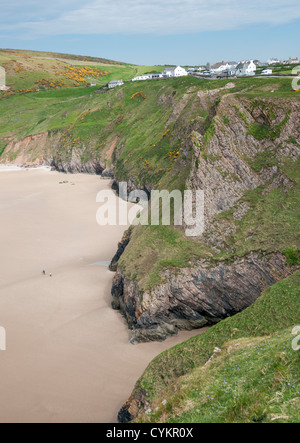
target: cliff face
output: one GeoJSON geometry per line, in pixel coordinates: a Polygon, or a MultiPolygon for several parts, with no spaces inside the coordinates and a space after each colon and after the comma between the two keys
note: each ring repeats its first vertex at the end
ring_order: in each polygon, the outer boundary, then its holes
{"type": "MultiPolygon", "coordinates": [[[[205,258],[196,261],[174,273],[170,270],[162,270],[160,274],[162,283],[149,288],[141,287],[139,278],[132,278],[127,269],[133,257],[125,252],[115,277],[112,290],[113,306],[124,314],[132,333],[131,342],[161,340],[181,329],[190,329],[212,324],[241,311],[253,303],[265,288],[287,276],[296,269],[288,265],[286,256],[280,251],[291,246],[299,248],[299,243],[288,244],[289,239],[283,241],[284,233],[266,232],[264,226],[268,224],[268,220],[257,220],[256,226],[249,233],[248,222],[243,222],[253,211],[258,213],[260,205],[244,198],[248,192],[256,192],[270,204],[274,192],[295,204],[294,197],[288,194],[289,190],[294,190],[297,185],[292,179],[286,164],[295,169],[300,151],[300,126],[299,122],[300,106],[298,100],[290,101],[264,99],[258,100],[225,95],[217,107],[209,127],[204,134],[196,131],[192,131],[193,147],[193,165],[186,185],[191,189],[203,189],[205,194],[205,232],[202,240],[219,259],[209,260],[205,258]],[[223,259],[230,256],[229,263],[223,259]]],[[[204,93],[200,92],[199,97],[202,101],[204,93]]],[[[137,254],[137,274],[139,267],[137,254]]],[[[152,253],[145,249],[145,254],[152,253]]]]}
{"type": "MultiPolygon", "coordinates": [[[[140,255],[142,251],[133,244],[144,239],[144,262],[148,262],[148,272],[151,272],[151,252],[147,238],[149,231],[145,230],[143,237],[132,238],[119,262],[119,266],[113,282],[112,293],[114,307],[121,310],[131,330],[131,342],[162,340],[182,329],[198,328],[213,324],[244,310],[258,299],[266,288],[275,284],[293,273],[299,266],[299,203],[300,103],[296,100],[259,99],[224,95],[210,118],[211,122],[205,132],[193,131],[192,136],[193,163],[185,186],[193,190],[202,189],[205,194],[205,231],[202,239],[193,241],[204,251],[202,259],[191,259],[189,264],[174,272],[169,268],[160,271],[161,283],[147,286],[141,278],[147,267],[141,266],[140,255]],[[130,263],[135,260],[136,271],[132,272],[130,263]],[[208,255],[203,245],[209,249],[208,255]]],[[[155,371],[144,385],[139,379],[132,394],[120,410],[118,416],[119,423],[127,423],[138,417],[141,411],[152,411],[151,395],[145,391],[151,379],[151,389],[159,376],[155,371]]],[[[168,380],[162,364],[161,368],[163,384],[168,386],[174,382],[174,377],[168,380]]],[[[181,252],[176,242],[172,242],[172,249],[166,250],[171,254],[174,247],[179,256],[181,252]]],[[[177,372],[177,378],[191,369],[187,363],[186,368],[177,372]]],[[[186,351],[186,359],[197,360],[186,351]]],[[[201,354],[201,344],[195,351],[201,354]]],[[[200,92],[200,101],[206,95],[200,92]]]]}
{"type": "Polygon", "coordinates": [[[269,187],[279,188],[281,186],[286,188],[293,185],[280,167],[285,159],[290,158],[294,161],[299,157],[300,147],[298,143],[300,139],[300,125],[299,120],[300,104],[298,100],[250,99],[227,95],[222,98],[208,133],[204,137],[198,133],[194,132],[194,152],[196,160],[195,165],[188,183],[193,189],[203,189],[205,193],[206,219],[207,230],[210,222],[215,215],[232,208],[241,198],[247,190],[252,190],[269,182],[269,187]]]}
{"type": "Polygon", "coordinates": [[[101,175],[104,171],[110,178],[111,175],[107,169],[104,161],[95,158],[85,161],[81,159],[82,151],[74,149],[70,157],[66,158],[60,155],[58,147],[60,143],[60,136],[52,134],[48,131],[37,135],[28,136],[21,140],[7,140],[8,143],[6,147],[5,152],[0,161],[5,163],[30,166],[37,165],[47,165],[60,172],[67,173],[85,173],[101,175]]]}
{"type": "Polygon", "coordinates": [[[52,168],[60,172],[67,173],[86,173],[91,174],[102,175],[106,169],[105,164],[100,160],[96,159],[89,161],[83,163],[80,158],[80,156],[73,152],[72,159],[68,161],[64,161],[55,157],[49,159],[47,162],[52,168]]]}
{"type": "Polygon", "coordinates": [[[196,267],[182,269],[179,275],[173,275],[169,272],[165,272],[166,283],[143,293],[141,302],[141,294],[136,283],[126,279],[119,269],[113,281],[112,295],[114,308],[119,308],[127,320],[129,326],[132,330],[131,342],[164,340],[170,335],[175,334],[181,329],[190,330],[213,324],[243,310],[254,302],[260,295],[263,290],[291,274],[294,269],[286,265],[286,257],[281,254],[274,254],[262,256],[252,254],[236,261],[230,265],[220,264],[211,268],[205,263],[199,263],[196,267]]]}

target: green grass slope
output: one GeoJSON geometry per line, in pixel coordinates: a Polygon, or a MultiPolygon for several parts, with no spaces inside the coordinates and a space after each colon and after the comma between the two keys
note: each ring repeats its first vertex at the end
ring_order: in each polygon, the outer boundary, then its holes
{"type": "Polygon", "coordinates": [[[17,93],[23,93],[34,92],[45,89],[64,88],[85,86],[91,83],[95,83],[102,86],[112,80],[121,79],[124,81],[131,81],[132,78],[147,72],[160,72],[165,68],[161,66],[137,66],[96,57],[80,56],[65,54],[45,52],[16,50],[0,49],[0,64],[6,71],[6,77],[7,85],[11,88],[10,92],[6,93],[7,96],[17,93]]]}
{"type": "Polygon", "coordinates": [[[290,277],[267,289],[255,303],[240,314],[219,323],[204,333],[185,342],[167,351],[154,359],[136,385],[135,392],[142,390],[147,392],[147,409],[151,406],[151,413],[141,414],[138,420],[144,422],[259,422],[299,422],[300,390],[299,368],[300,354],[292,348],[292,342],[295,338],[292,334],[293,327],[300,324],[300,270],[290,277]],[[216,347],[221,350],[221,354],[213,354],[216,347]]]}

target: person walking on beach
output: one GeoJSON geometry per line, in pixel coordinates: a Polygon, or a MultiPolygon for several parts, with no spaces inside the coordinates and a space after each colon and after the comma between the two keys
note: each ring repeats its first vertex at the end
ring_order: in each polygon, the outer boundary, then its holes
{"type": "Polygon", "coordinates": [[[52,273],[48,274],[51,276],[49,277],[52,277],[52,273]]]}
{"type": "Polygon", "coordinates": [[[44,269],[43,271],[43,275],[46,275],[46,271],[44,269]]]}

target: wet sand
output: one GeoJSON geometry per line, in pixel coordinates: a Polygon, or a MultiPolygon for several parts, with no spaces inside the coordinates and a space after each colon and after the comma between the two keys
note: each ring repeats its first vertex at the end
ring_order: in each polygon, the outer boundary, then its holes
{"type": "Polygon", "coordinates": [[[7,351],[0,351],[0,422],[37,423],[78,423],[97,422],[116,423],[118,410],[131,393],[135,383],[152,359],[162,351],[200,332],[196,331],[183,333],[162,343],[141,344],[134,346],[128,344],[129,335],[127,326],[119,313],[112,310],[110,292],[113,275],[107,268],[107,263],[115,253],[117,245],[126,227],[99,227],[96,222],[96,212],[99,206],[96,202],[96,194],[102,189],[110,189],[110,182],[95,176],[83,175],[65,175],[41,169],[0,172],[0,325],[6,329],[7,339],[7,351]],[[46,277],[42,275],[43,268],[47,273],[46,277]]]}

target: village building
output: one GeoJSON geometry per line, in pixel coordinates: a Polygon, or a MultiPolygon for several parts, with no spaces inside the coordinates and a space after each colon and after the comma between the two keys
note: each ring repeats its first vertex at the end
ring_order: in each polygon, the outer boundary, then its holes
{"type": "Polygon", "coordinates": [[[188,72],[183,68],[179,66],[175,67],[166,68],[162,74],[164,78],[174,78],[179,77],[188,76],[188,72]]]}
{"type": "Polygon", "coordinates": [[[169,78],[173,78],[185,76],[188,76],[188,71],[183,68],[179,66],[175,67],[167,68],[161,73],[154,73],[144,74],[136,77],[132,79],[133,82],[138,81],[142,81],[158,79],[169,78]]]}
{"type": "Polygon", "coordinates": [[[132,79],[132,81],[143,81],[156,79],[160,79],[164,78],[163,74],[161,73],[151,73],[147,74],[144,74],[140,76],[138,76],[132,79]]]}
{"type": "Polygon", "coordinates": [[[300,64],[300,60],[297,58],[289,58],[288,64],[300,64]]]}
{"type": "Polygon", "coordinates": [[[224,62],[225,61],[217,63],[216,64],[212,66],[210,71],[212,74],[229,73],[232,75],[232,74],[235,69],[237,65],[237,62],[234,61],[224,62]]]}
{"type": "Polygon", "coordinates": [[[124,82],[121,80],[115,80],[108,83],[108,88],[111,89],[115,88],[116,87],[124,85],[124,82]]]}
{"type": "Polygon", "coordinates": [[[153,73],[152,75],[152,79],[159,79],[163,78],[163,74],[161,73],[153,73]]]}
{"type": "Polygon", "coordinates": [[[273,70],[269,68],[266,68],[262,70],[261,75],[271,75],[273,74],[273,70]]]}
{"type": "Polygon", "coordinates": [[[138,76],[132,79],[132,81],[142,81],[151,80],[153,78],[153,74],[144,74],[140,76],[138,76]]]}
{"type": "Polygon", "coordinates": [[[242,62],[237,65],[235,73],[238,76],[248,76],[255,75],[256,70],[257,68],[253,60],[250,61],[242,62]]]}
{"type": "Polygon", "coordinates": [[[215,63],[211,68],[211,73],[216,74],[221,73],[231,68],[231,66],[226,62],[215,63]]]}
{"type": "Polygon", "coordinates": [[[217,75],[218,78],[225,78],[234,77],[236,74],[236,72],[234,68],[232,69],[226,69],[226,70],[221,72],[218,74],[217,75]]]}
{"type": "Polygon", "coordinates": [[[271,65],[282,64],[282,60],[281,62],[280,60],[276,58],[272,58],[268,60],[267,63],[269,65],[271,65]]]}

